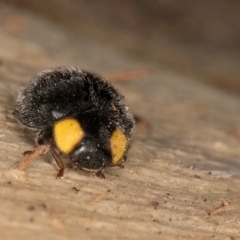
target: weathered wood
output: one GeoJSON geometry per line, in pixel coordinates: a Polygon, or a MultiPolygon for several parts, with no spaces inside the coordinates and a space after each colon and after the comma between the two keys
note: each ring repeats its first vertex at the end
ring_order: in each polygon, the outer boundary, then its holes
{"type": "Polygon", "coordinates": [[[237,239],[239,235],[239,179],[240,159],[238,126],[240,117],[240,105],[239,98],[208,87],[192,79],[188,79],[174,72],[154,70],[152,74],[146,78],[135,81],[116,83],[117,88],[124,94],[134,112],[151,124],[150,129],[143,124],[137,127],[133,144],[125,169],[109,169],[105,171],[106,179],[101,180],[71,169],[67,171],[63,180],[55,180],[57,169],[51,162],[50,154],[39,157],[28,166],[24,172],[13,170],[23,159],[21,153],[34,147],[34,133],[22,127],[12,116],[14,99],[20,87],[27,83],[29,79],[42,69],[63,65],[73,65],[104,73],[130,69],[152,69],[147,65],[143,65],[140,61],[128,59],[111,49],[94,41],[89,42],[85,39],[68,37],[63,29],[30,13],[15,9],[0,3],[0,57],[1,61],[0,72],[0,187],[0,239],[6,240],[21,239],[175,239],[237,239]]]}

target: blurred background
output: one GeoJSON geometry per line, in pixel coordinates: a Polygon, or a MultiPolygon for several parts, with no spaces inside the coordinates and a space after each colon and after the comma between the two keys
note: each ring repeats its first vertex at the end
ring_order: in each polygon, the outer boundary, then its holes
{"type": "MultiPolygon", "coordinates": [[[[46,49],[46,54],[50,51],[51,55],[56,54],[61,59],[60,50],[65,57],[68,53],[63,51],[70,44],[74,45],[76,50],[75,54],[80,56],[88,69],[95,58],[88,55],[88,48],[96,48],[96,55],[103,55],[102,61],[96,63],[100,69],[109,64],[109,69],[115,70],[111,63],[111,54],[103,50],[99,52],[98,46],[105,46],[116,51],[125,58],[135,59],[147,65],[150,70],[165,68],[191,76],[205,83],[232,93],[240,94],[240,70],[239,66],[240,58],[240,2],[235,0],[226,1],[222,0],[204,0],[200,1],[184,0],[124,0],[120,1],[106,0],[99,1],[95,0],[50,0],[46,1],[36,0],[1,0],[2,10],[0,10],[2,25],[8,31],[16,37],[37,41],[41,41],[42,46],[50,49],[46,49]],[[49,22],[48,25],[54,24],[48,32],[42,27],[33,23],[34,17],[43,19],[49,22]],[[48,34],[52,38],[56,29],[64,32],[63,36],[55,35],[55,42],[48,43],[48,34]],[[16,9],[16,14],[7,12],[8,6],[16,9]],[[23,14],[17,12],[20,8],[23,14]],[[78,41],[82,43],[78,47],[78,41]]],[[[120,71],[129,68],[122,63],[120,71]]],[[[70,57],[73,59],[74,50],[70,57]]]]}

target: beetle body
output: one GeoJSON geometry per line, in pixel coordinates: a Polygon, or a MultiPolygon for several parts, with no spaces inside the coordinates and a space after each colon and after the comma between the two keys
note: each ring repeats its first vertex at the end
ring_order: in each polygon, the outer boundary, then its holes
{"type": "Polygon", "coordinates": [[[126,159],[126,154],[129,149],[129,145],[134,122],[133,116],[125,102],[123,96],[119,93],[107,82],[95,74],[72,67],[62,67],[51,70],[43,71],[34,78],[19,94],[16,103],[14,114],[21,123],[29,128],[38,131],[36,142],[39,146],[44,145],[49,145],[53,157],[61,170],[58,177],[62,177],[65,166],[60,157],[60,153],[67,154],[74,165],[83,170],[97,173],[99,176],[103,176],[102,171],[104,168],[112,166],[123,166],[126,159]]]}

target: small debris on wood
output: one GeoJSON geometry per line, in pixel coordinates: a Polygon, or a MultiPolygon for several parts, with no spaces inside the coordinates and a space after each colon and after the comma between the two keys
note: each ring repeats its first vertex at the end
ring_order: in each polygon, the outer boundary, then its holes
{"type": "Polygon", "coordinates": [[[72,187],[71,189],[77,192],[81,191],[75,187],[72,187]]]}
{"type": "Polygon", "coordinates": [[[44,203],[40,204],[40,207],[44,208],[42,209],[47,209],[47,205],[44,203]]]}
{"type": "Polygon", "coordinates": [[[157,201],[150,201],[149,204],[151,206],[155,208],[153,209],[157,209],[158,205],[159,207],[159,202],[157,201]]]}
{"type": "Polygon", "coordinates": [[[31,206],[28,207],[29,212],[30,211],[34,211],[35,209],[35,207],[31,205],[31,206]]]}
{"type": "Polygon", "coordinates": [[[208,213],[208,216],[212,216],[217,214],[225,210],[231,205],[234,203],[232,203],[227,201],[223,201],[221,205],[215,208],[208,213]]]}
{"type": "Polygon", "coordinates": [[[94,204],[106,198],[107,194],[100,194],[98,195],[93,199],[89,202],[87,204],[89,205],[94,204]]]}
{"type": "Polygon", "coordinates": [[[198,179],[201,179],[201,176],[195,174],[194,177],[198,179]]]}

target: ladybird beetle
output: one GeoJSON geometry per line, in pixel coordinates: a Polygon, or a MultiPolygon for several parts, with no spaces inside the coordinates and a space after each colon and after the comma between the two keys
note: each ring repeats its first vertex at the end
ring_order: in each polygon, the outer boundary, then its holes
{"type": "Polygon", "coordinates": [[[41,154],[50,150],[53,158],[60,169],[57,176],[59,178],[64,176],[65,165],[60,154],[65,154],[69,156],[71,163],[80,170],[91,172],[97,177],[104,178],[103,170],[107,167],[123,167],[127,159],[126,155],[129,149],[132,132],[134,125],[134,118],[125,102],[124,97],[117,91],[106,81],[97,75],[74,67],[61,67],[53,69],[47,70],[41,72],[24,88],[20,92],[17,98],[13,115],[25,126],[33,130],[37,131],[36,139],[37,149],[25,152],[28,154],[24,161],[18,167],[23,170],[34,158],[41,154]]]}

